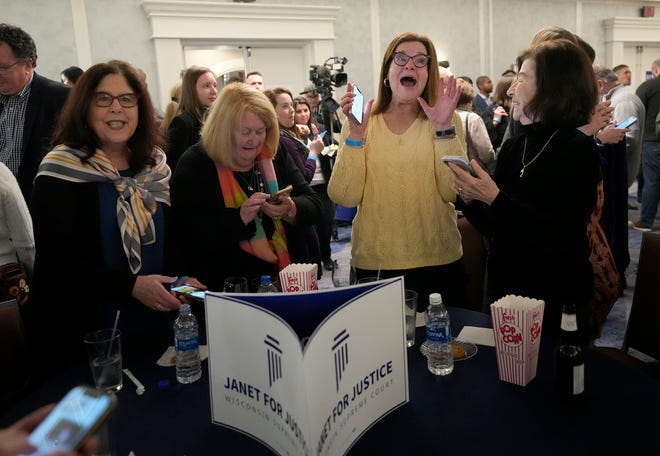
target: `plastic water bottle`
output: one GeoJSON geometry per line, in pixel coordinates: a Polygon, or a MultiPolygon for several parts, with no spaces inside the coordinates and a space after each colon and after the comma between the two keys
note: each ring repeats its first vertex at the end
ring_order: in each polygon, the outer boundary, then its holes
{"type": "Polygon", "coordinates": [[[451,338],[450,321],[450,317],[446,308],[443,304],[441,295],[438,293],[433,293],[429,295],[429,303],[425,315],[426,331],[427,339],[423,348],[423,352],[427,358],[427,363],[429,371],[435,375],[449,375],[453,370],[454,366],[454,362],[451,338]]]}
{"type": "Polygon", "coordinates": [[[201,378],[201,363],[199,351],[198,324],[196,317],[192,314],[189,304],[182,304],[174,324],[175,347],[176,353],[176,377],[179,382],[185,384],[195,382],[201,378]]]}
{"type": "Polygon", "coordinates": [[[258,293],[279,292],[279,291],[275,285],[271,282],[271,277],[268,275],[262,275],[260,278],[260,284],[257,290],[258,293]]]}

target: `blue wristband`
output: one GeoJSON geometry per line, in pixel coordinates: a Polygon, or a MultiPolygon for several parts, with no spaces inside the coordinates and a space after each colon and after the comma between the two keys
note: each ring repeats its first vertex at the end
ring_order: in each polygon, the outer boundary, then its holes
{"type": "Polygon", "coordinates": [[[352,140],[347,138],[346,140],[345,138],[345,144],[352,147],[362,147],[364,143],[362,140],[352,140]]]}
{"type": "Polygon", "coordinates": [[[308,159],[313,159],[311,160],[317,161],[317,158],[316,157],[312,155],[308,155],[308,159]]]}

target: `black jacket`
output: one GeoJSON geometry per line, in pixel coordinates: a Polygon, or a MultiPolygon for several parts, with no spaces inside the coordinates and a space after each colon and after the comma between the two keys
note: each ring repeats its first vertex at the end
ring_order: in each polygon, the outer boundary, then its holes
{"type": "Polygon", "coordinates": [[[187,112],[182,112],[173,119],[167,131],[168,145],[166,151],[167,163],[173,171],[174,170],[182,154],[192,145],[198,142],[200,138],[200,134],[202,123],[187,112]]]}
{"type": "Polygon", "coordinates": [[[29,205],[33,186],[33,181],[36,175],[39,164],[48,151],[52,149],[50,142],[53,128],[70,91],[70,87],[43,77],[35,72],[33,78],[25,116],[23,131],[22,158],[17,177],[21,191],[29,205]]]}

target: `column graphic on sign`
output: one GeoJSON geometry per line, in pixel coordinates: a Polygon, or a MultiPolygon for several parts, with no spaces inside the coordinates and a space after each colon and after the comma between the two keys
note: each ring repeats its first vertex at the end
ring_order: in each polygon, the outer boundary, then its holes
{"type": "Polygon", "coordinates": [[[282,366],[281,359],[282,351],[279,347],[279,341],[271,336],[267,334],[264,342],[266,345],[266,352],[268,368],[269,386],[272,386],[274,382],[282,377],[282,366]]]}
{"type": "Polygon", "coordinates": [[[349,335],[346,328],[334,337],[332,350],[334,355],[335,373],[336,391],[339,391],[339,387],[343,373],[349,361],[348,350],[348,343],[346,342],[349,337],[349,335]]]}

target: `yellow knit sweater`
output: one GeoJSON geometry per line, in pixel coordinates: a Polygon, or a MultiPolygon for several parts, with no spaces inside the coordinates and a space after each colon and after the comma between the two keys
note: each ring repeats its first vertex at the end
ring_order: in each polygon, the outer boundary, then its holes
{"type": "Polygon", "coordinates": [[[466,145],[460,120],[455,113],[453,121],[458,134],[454,139],[436,140],[433,125],[425,118],[419,118],[401,135],[393,134],[386,125],[381,114],[370,117],[364,146],[360,148],[345,146],[344,141],[347,134],[347,124],[342,131],[341,144],[328,188],[328,194],[335,203],[348,207],[359,207],[352,226],[352,260],[355,267],[366,269],[405,269],[448,264],[457,260],[462,256],[461,237],[456,225],[455,198],[450,169],[440,160],[443,155],[466,155],[466,145]]]}

